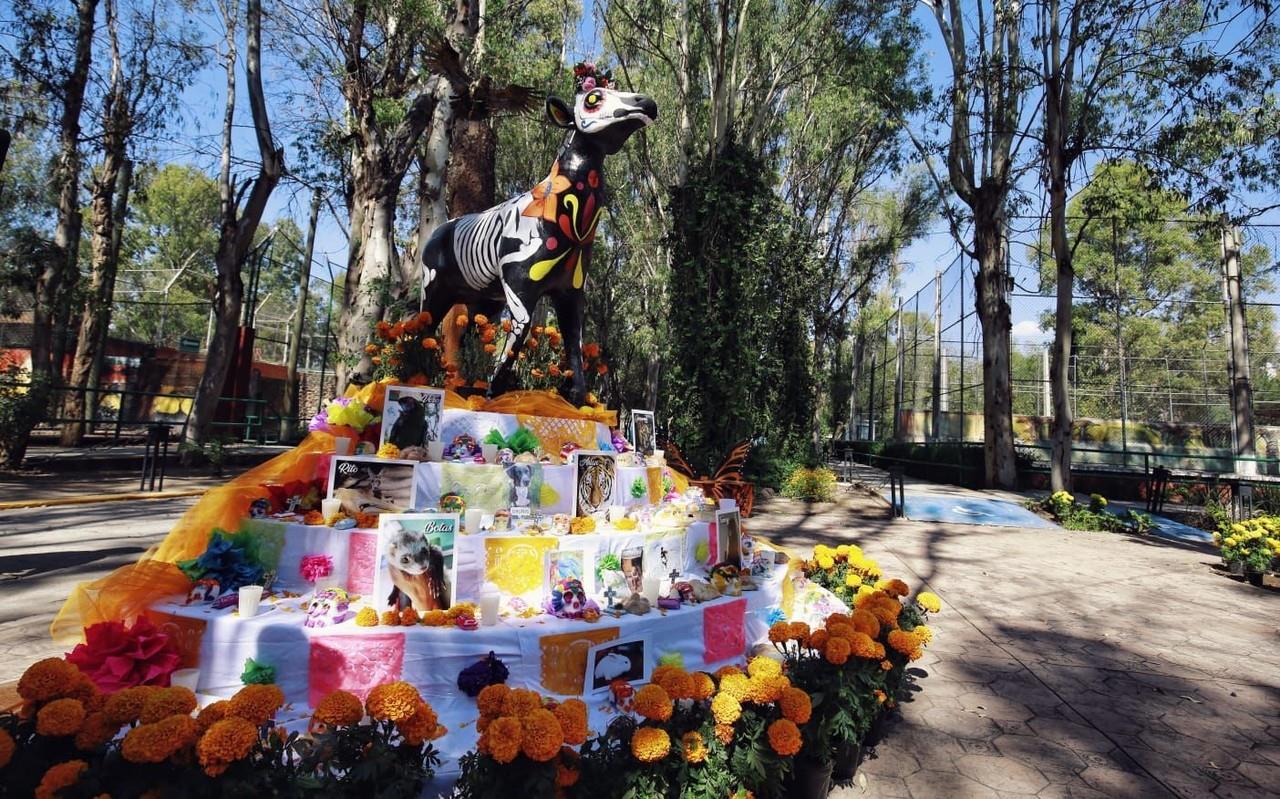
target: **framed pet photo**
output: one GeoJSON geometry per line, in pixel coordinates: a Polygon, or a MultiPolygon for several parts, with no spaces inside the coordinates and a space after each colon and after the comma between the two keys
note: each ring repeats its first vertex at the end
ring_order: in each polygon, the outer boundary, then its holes
{"type": "Polygon", "coordinates": [[[740,510],[736,508],[731,510],[718,510],[716,514],[717,530],[717,564],[728,563],[740,568],[742,564],[742,540],[740,514],[740,510]]]}
{"type": "Polygon", "coordinates": [[[357,512],[374,514],[403,512],[413,508],[414,469],[417,461],[383,459],[365,456],[334,456],[330,464],[328,497],[340,499],[342,510],[351,517],[357,512]]]}
{"type": "Polygon", "coordinates": [[[612,504],[625,504],[621,494],[617,487],[618,466],[616,453],[600,451],[576,450],[573,454],[576,515],[581,517],[607,510],[612,504]]]}
{"type": "Polygon", "coordinates": [[[654,412],[648,411],[632,410],[630,414],[631,430],[631,442],[637,451],[647,456],[652,454],[656,449],[656,432],[654,412]]]}
{"type": "Polygon", "coordinates": [[[444,390],[411,386],[392,385],[387,387],[383,415],[380,444],[392,443],[402,450],[411,447],[426,447],[429,442],[441,440],[441,428],[444,405],[444,390]]]}
{"type": "Polygon", "coordinates": [[[634,686],[649,681],[652,669],[652,648],[646,636],[617,639],[591,647],[587,655],[587,666],[584,684],[584,692],[590,695],[606,693],[611,683],[616,680],[625,680],[634,686]]]}
{"type": "Polygon", "coordinates": [[[379,611],[413,608],[420,613],[433,610],[448,610],[455,600],[456,586],[454,571],[456,538],[459,526],[459,514],[428,513],[414,514],[388,514],[379,516],[378,558],[371,604],[379,611]]]}
{"type": "Polygon", "coordinates": [[[594,572],[587,552],[583,549],[556,549],[546,553],[546,584],[550,590],[561,579],[576,579],[581,582],[584,590],[588,596],[594,594],[594,572]]]}

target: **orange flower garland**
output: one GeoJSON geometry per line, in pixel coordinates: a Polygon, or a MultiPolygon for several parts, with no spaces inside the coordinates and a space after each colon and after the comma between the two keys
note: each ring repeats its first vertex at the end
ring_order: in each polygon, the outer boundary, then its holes
{"type": "Polygon", "coordinates": [[[51,737],[60,737],[73,735],[78,732],[86,716],[83,704],[75,699],[66,698],[53,700],[39,709],[36,715],[36,730],[38,734],[51,737]]]}

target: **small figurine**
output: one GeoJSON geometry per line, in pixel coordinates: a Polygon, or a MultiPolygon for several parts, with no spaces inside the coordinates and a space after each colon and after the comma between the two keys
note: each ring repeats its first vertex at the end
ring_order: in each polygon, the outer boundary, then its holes
{"type": "Polygon", "coordinates": [[[249,505],[249,514],[251,518],[262,518],[270,515],[270,501],[265,498],[257,498],[249,505]]]}
{"type": "Polygon", "coordinates": [[[511,515],[508,509],[499,509],[495,511],[494,516],[492,529],[496,532],[508,531],[511,527],[511,515]]]}
{"type": "Polygon", "coordinates": [[[357,523],[355,519],[351,517],[343,517],[333,524],[333,529],[338,530],[343,530],[355,528],[357,523]]]}
{"type": "Polygon", "coordinates": [[[627,613],[634,615],[644,615],[651,611],[651,605],[648,599],[642,595],[634,592],[622,605],[622,609],[627,613]]]}
{"type": "Polygon", "coordinates": [[[703,581],[694,579],[689,582],[695,602],[707,602],[718,598],[722,595],[714,586],[703,581]]]}
{"type": "Polygon", "coordinates": [[[456,436],[451,444],[445,450],[443,458],[457,462],[471,461],[478,455],[482,455],[482,448],[471,435],[463,433],[456,436]]]}
{"type": "Polygon", "coordinates": [[[338,588],[330,588],[317,593],[303,605],[307,615],[304,626],[310,628],[335,626],[353,617],[355,613],[350,610],[350,597],[345,590],[338,588]]]}
{"type": "Polygon", "coordinates": [[[566,463],[570,462],[573,452],[582,448],[574,442],[566,442],[562,447],[560,453],[561,460],[566,463]]]}
{"type": "Polygon", "coordinates": [[[515,455],[512,449],[504,447],[498,450],[497,456],[499,464],[505,467],[515,463],[515,455]]]}
{"type": "Polygon", "coordinates": [[[185,604],[190,604],[197,601],[202,602],[206,601],[212,602],[218,598],[221,593],[220,583],[215,579],[211,578],[204,578],[197,581],[188,592],[185,604]]]}
{"type": "Polygon", "coordinates": [[[611,430],[611,444],[614,451],[620,453],[626,453],[632,451],[633,448],[619,430],[611,430]]]}
{"type": "Polygon", "coordinates": [[[613,679],[609,685],[609,694],[611,704],[616,711],[623,713],[629,713],[633,705],[634,689],[629,682],[623,679],[613,679]]]}

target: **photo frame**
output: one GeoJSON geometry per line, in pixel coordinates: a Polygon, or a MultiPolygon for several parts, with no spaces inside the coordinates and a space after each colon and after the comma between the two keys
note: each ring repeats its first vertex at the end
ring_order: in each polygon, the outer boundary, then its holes
{"type": "Polygon", "coordinates": [[[742,539],[740,510],[736,508],[729,510],[717,510],[716,515],[716,527],[717,543],[716,556],[717,564],[729,563],[738,568],[742,568],[742,539]]]}
{"type": "Polygon", "coordinates": [[[576,450],[573,454],[574,473],[575,511],[577,516],[590,516],[601,511],[605,511],[613,504],[624,504],[621,499],[623,491],[618,485],[618,461],[616,453],[597,450],[576,450]]]}
{"type": "Polygon", "coordinates": [[[410,447],[426,447],[429,442],[441,440],[444,405],[444,390],[415,386],[389,385],[386,392],[379,445],[391,443],[403,450],[410,447]]]}
{"type": "Polygon", "coordinates": [[[593,557],[585,548],[565,548],[548,551],[545,556],[545,566],[546,584],[548,591],[559,579],[575,578],[580,580],[587,596],[594,596],[595,586],[593,557]]]}
{"type": "Polygon", "coordinates": [[[455,513],[386,513],[379,517],[377,561],[371,604],[379,611],[398,610],[411,607],[421,613],[433,610],[446,610],[455,603],[457,590],[455,544],[459,529],[459,515],[455,513]]]}
{"type": "Polygon", "coordinates": [[[334,456],[330,463],[327,498],[340,498],[342,510],[349,516],[354,517],[355,513],[403,513],[414,508],[414,471],[417,461],[386,459],[368,456],[334,456]]]}
{"type": "Polygon", "coordinates": [[[647,635],[617,639],[593,646],[588,650],[583,687],[584,695],[602,695],[607,693],[610,685],[615,680],[622,679],[634,686],[648,682],[652,673],[653,653],[651,642],[647,635]]]}
{"type": "Polygon", "coordinates": [[[643,455],[652,455],[657,448],[656,436],[655,415],[653,411],[637,410],[630,410],[630,432],[631,442],[634,448],[643,455]]]}

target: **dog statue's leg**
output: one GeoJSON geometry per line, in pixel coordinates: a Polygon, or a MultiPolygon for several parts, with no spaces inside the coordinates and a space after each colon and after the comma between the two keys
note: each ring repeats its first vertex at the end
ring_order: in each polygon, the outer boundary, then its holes
{"type": "Polygon", "coordinates": [[[507,302],[507,307],[512,317],[512,329],[507,345],[490,381],[488,392],[490,399],[504,391],[510,378],[510,374],[518,355],[530,331],[531,312],[539,296],[528,286],[522,287],[523,291],[507,282],[504,277],[502,283],[507,302]]]}
{"type": "Polygon", "coordinates": [[[585,309],[583,289],[568,289],[551,297],[564,342],[565,351],[568,358],[568,366],[572,371],[570,401],[579,407],[585,403],[587,394],[582,359],[582,334],[585,309]]]}

